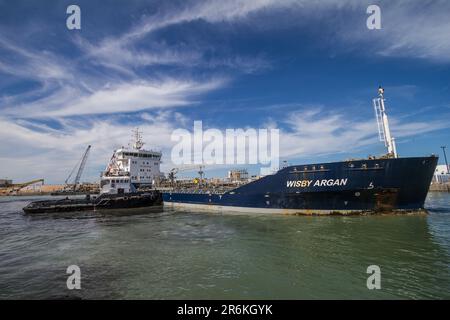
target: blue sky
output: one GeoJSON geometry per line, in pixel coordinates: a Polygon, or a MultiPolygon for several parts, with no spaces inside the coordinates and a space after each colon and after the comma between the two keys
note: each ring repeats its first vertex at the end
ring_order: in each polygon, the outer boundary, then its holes
{"type": "MultiPolygon", "coordinates": [[[[392,130],[401,156],[416,156],[441,153],[440,145],[448,145],[450,120],[450,1],[376,1],[326,0],[318,2],[297,0],[163,1],[0,1],[0,158],[2,162],[0,176],[20,181],[44,177],[47,183],[62,183],[88,144],[94,145],[83,180],[95,180],[107,162],[113,149],[129,143],[131,128],[138,126],[143,130],[146,147],[163,150],[163,169],[170,168],[171,133],[178,128],[192,129],[194,120],[202,120],[205,128],[279,128],[281,159],[293,163],[332,161],[383,153],[385,148],[377,139],[377,131],[371,101],[381,83],[385,88],[392,130]],[[81,7],[81,30],[67,30],[66,25],[66,7],[75,3],[81,7]],[[368,30],[366,9],[370,3],[381,7],[382,30],[368,30]]],[[[223,175],[226,169],[210,167],[206,176],[223,175]]]]}

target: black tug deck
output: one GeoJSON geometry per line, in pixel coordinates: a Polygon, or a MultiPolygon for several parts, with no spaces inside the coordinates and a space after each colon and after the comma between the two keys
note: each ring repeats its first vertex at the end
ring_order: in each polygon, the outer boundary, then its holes
{"type": "Polygon", "coordinates": [[[112,194],[102,194],[95,198],[90,196],[80,199],[71,199],[67,198],[58,200],[52,200],[36,201],[29,204],[22,209],[26,214],[40,213],[71,212],[76,211],[89,211],[119,209],[135,209],[148,207],[161,206],[162,204],[162,196],[160,192],[156,190],[152,190],[150,191],[145,191],[132,193],[112,194]]]}

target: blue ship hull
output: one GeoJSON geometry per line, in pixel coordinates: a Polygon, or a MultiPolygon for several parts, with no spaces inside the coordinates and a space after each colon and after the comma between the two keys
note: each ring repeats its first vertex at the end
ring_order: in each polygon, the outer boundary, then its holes
{"type": "Polygon", "coordinates": [[[268,213],[319,214],[346,214],[367,212],[398,211],[413,211],[423,209],[425,200],[438,159],[436,156],[429,157],[399,158],[356,160],[329,163],[289,166],[272,175],[267,176],[222,194],[207,193],[209,191],[187,192],[179,191],[163,192],[164,206],[211,210],[268,213]]]}

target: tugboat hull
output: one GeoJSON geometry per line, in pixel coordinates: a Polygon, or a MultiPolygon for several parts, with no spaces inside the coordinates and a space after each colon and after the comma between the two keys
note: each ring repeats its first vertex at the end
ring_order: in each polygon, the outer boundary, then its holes
{"type": "Polygon", "coordinates": [[[153,190],[155,191],[118,194],[103,194],[94,199],[69,199],[36,201],[31,203],[22,209],[27,214],[49,213],[70,212],[82,211],[115,210],[121,211],[131,209],[135,210],[158,207],[162,205],[162,197],[160,192],[153,190]]]}

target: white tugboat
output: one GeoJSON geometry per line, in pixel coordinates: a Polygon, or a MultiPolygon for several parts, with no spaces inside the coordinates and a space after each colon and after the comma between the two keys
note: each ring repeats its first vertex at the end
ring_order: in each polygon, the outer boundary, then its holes
{"type": "Polygon", "coordinates": [[[31,203],[22,209],[27,213],[37,213],[60,212],[95,210],[105,210],[118,209],[122,210],[131,209],[145,209],[149,207],[162,206],[162,197],[159,191],[155,190],[154,186],[162,176],[160,169],[161,158],[162,154],[156,151],[142,149],[144,144],[140,132],[136,129],[134,132],[134,143],[127,148],[123,147],[114,151],[113,155],[105,170],[101,175],[100,188],[100,196],[91,198],[88,194],[85,199],[70,199],[38,201],[31,203]]]}

